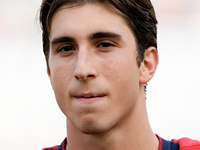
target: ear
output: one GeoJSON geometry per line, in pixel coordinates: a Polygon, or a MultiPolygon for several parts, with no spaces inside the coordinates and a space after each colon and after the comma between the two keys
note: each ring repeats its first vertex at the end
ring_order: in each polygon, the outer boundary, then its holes
{"type": "Polygon", "coordinates": [[[140,74],[139,81],[141,84],[145,84],[151,80],[155,72],[159,61],[157,49],[156,48],[151,46],[152,47],[150,47],[146,49],[144,54],[144,58],[141,64],[140,69],[140,74]]]}

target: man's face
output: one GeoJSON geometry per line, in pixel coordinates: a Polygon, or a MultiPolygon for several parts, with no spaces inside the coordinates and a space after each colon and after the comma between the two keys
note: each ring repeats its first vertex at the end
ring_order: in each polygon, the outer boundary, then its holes
{"type": "Polygon", "coordinates": [[[117,10],[110,5],[106,4],[96,4],[86,4],[82,6],[78,6],[71,8],[62,7],[53,17],[50,35],[50,56],[49,58],[50,74],[49,74],[53,89],[55,93],[56,99],[60,108],[67,117],[69,122],[77,129],[84,133],[96,133],[105,132],[116,126],[126,122],[130,116],[133,116],[134,112],[134,107],[137,103],[139,91],[139,69],[136,62],[137,52],[135,39],[131,31],[117,10]]]}

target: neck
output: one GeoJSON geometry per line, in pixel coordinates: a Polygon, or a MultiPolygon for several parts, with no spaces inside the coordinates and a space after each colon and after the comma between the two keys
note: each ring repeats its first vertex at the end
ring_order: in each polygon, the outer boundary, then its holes
{"type": "Polygon", "coordinates": [[[68,141],[67,150],[74,150],[72,149],[81,150],[122,150],[120,149],[129,150],[139,149],[146,150],[157,150],[159,145],[158,139],[157,138],[153,132],[150,126],[147,115],[146,106],[145,96],[143,95],[138,101],[135,107],[133,112],[123,123],[119,125],[114,127],[107,132],[106,133],[92,134],[85,134],[81,132],[68,120],[67,121],[67,129],[68,133],[67,137],[68,141]]]}

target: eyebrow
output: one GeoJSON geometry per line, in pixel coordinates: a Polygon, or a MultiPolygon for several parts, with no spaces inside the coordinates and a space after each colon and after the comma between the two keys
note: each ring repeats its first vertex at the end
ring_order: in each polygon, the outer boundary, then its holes
{"type": "MultiPolygon", "coordinates": [[[[121,35],[117,34],[118,33],[108,32],[98,32],[94,33],[88,36],[88,39],[91,40],[99,39],[104,38],[113,38],[118,40],[121,39],[121,35]]],[[[70,42],[74,42],[76,41],[73,37],[67,36],[60,36],[62,37],[57,37],[52,39],[50,43],[52,46],[60,43],[70,42]]]]}
{"type": "Polygon", "coordinates": [[[109,38],[120,39],[121,37],[122,36],[116,33],[110,32],[97,32],[88,36],[89,40],[93,40],[103,38],[109,38]]]}
{"type": "Polygon", "coordinates": [[[52,39],[51,44],[51,45],[55,45],[60,43],[69,42],[75,42],[75,39],[71,37],[67,36],[63,36],[61,37],[57,37],[52,39]]]}

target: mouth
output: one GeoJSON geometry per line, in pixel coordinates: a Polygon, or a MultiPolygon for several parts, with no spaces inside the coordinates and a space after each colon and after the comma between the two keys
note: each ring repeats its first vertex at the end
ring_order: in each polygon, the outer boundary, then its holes
{"type": "Polygon", "coordinates": [[[107,94],[102,94],[92,93],[89,93],[85,94],[81,94],[74,96],[75,100],[79,101],[83,103],[94,103],[92,102],[103,100],[103,99],[106,95],[107,94]]]}

